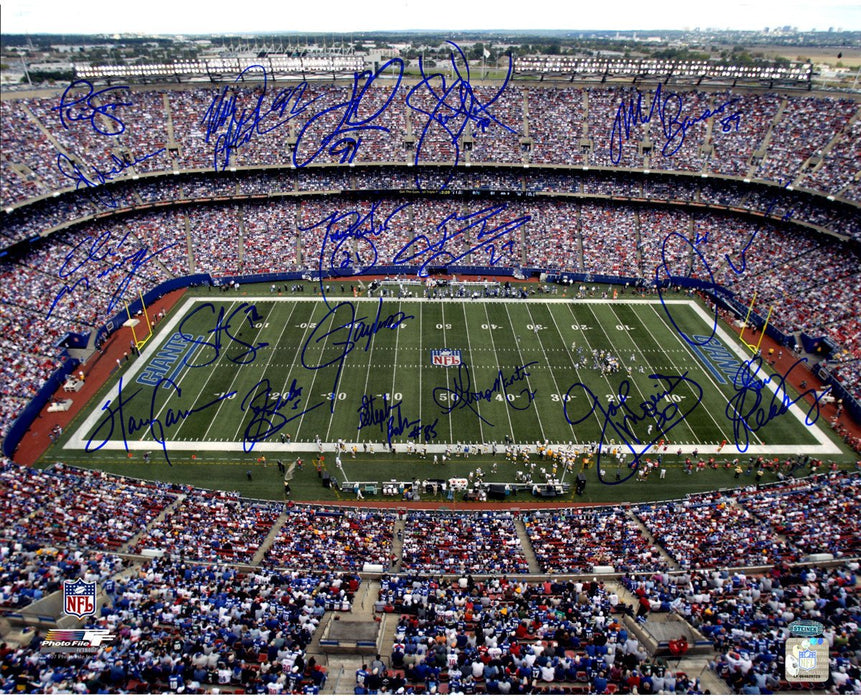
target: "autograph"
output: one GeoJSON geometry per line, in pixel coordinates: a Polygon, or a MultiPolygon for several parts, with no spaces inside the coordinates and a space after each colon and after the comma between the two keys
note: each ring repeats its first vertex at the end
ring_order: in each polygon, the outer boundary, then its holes
{"type": "MultiPolygon", "coordinates": [[[[665,142],[660,152],[667,157],[674,155],[682,146],[687,136],[688,129],[712,116],[724,114],[729,106],[741,101],[741,97],[731,98],[712,110],[707,108],[698,117],[680,116],[684,105],[682,95],[674,93],[662,94],[662,85],[658,84],[647,113],[644,113],[642,92],[637,91],[636,99],[632,97],[622,100],[617,110],[612,126],[610,138],[610,154],[612,163],[617,166],[621,159],[623,145],[630,137],[633,126],[649,124],[656,114],[660,120],[665,142]]],[[[739,128],[741,113],[736,111],[719,120],[723,132],[728,133],[739,128]]]]}
{"type": "MultiPolygon", "coordinates": [[[[746,271],[747,267],[746,253],[753,243],[756,237],[762,229],[762,223],[754,229],[748,240],[738,253],[739,260],[738,267],[731,257],[729,253],[725,254],[725,259],[732,270],[738,275],[746,271]]],[[[764,213],[764,217],[768,218],[779,201],[775,196],[769,203],[764,213]]],[[[781,217],[783,221],[790,221],[794,213],[794,208],[786,212],[781,217]]],[[[792,183],[792,179],[788,178],[782,185],[785,190],[792,183]]]]}
{"type": "Polygon", "coordinates": [[[309,231],[325,225],[325,233],[321,248],[319,263],[320,282],[322,289],[324,273],[329,272],[337,274],[360,274],[376,265],[378,258],[378,252],[374,239],[387,232],[393,219],[412,206],[412,202],[397,206],[383,221],[378,211],[381,201],[375,201],[369,211],[363,214],[355,210],[341,212],[335,211],[319,221],[304,227],[300,227],[300,231],[309,231]],[[333,243],[331,254],[327,250],[327,246],[333,243]],[[325,270],[327,254],[329,267],[325,270]]]}
{"type": "Polygon", "coordinates": [[[256,305],[243,302],[228,315],[224,306],[220,305],[214,327],[202,332],[205,336],[214,335],[211,342],[200,338],[198,334],[186,333],[184,329],[185,324],[197,319],[200,313],[204,323],[211,322],[204,316],[208,310],[210,318],[216,315],[215,305],[208,302],[198,306],[190,312],[180,321],[178,332],[183,340],[200,346],[202,358],[193,363],[187,361],[186,366],[190,368],[204,367],[216,361],[221,356],[223,340],[222,333],[245,350],[234,355],[226,354],[227,359],[236,364],[250,364],[256,360],[258,350],[268,346],[267,342],[252,344],[241,339],[242,329],[233,327],[234,318],[238,316],[238,324],[242,327],[245,320],[251,329],[264,318],[257,310],[256,305]]]}
{"type": "MultiPolygon", "coordinates": [[[[76,182],[76,190],[82,186],[87,187],[97,187],[105,184],[124,171],[164,152],[165,147],[153,152],[130,160],[125,153],[121,157],[111,154],[112,166],[106,170],[92,165],[88,166],[92,173],[87,174],[77,162],[62,154],[57,154],[57,166],[62,175],[76,182]]],[[[99,199],[112,208],[117,208],[117,203],[111,194],[107,193],[104,197],[99,199]]],[[[85,168],[88,164],[83,164],[85,168]]]]}
{"type": "Polygon", "coordinates": [[[262,86],[253,105],[244,108],[240,103],[241,95],[233,86],[226,86],[213,98],[200,123],[206,128],[205,140],[208,144],[214,136],[213,149],[214,167],[216,171],[225,169],[230,165],[235,149],[248,143],[256,136],[261,136],[281,127],[290,120],[302,114],[318,97],[305,101],[308,84],[304,81],[278,92],[268,106],[263,106],[267,96],[268,80],[266,70],[262,65],[252,65],[241,71],[234,82],[239,83],[247,79],[253,80],[258,70],[262,75],[262,86]]]}
{"type": "Polygon", "coordinates": [[[420,419],[408,420],[402,413],[402,399],[392,404],[388,399],[388,395],[382,395],[382,406],[375,405],[378,398],[373,395],[363,395],[358,411],[359,415],[359,429],[370,426],[378,426],[381,431],[385,431],[387,444],[391,447],[393,437],[398,437],[408,430],[407,436],[412,439],[422,440],[426,442],[437,437],[436,427],[439,419],[435,419],[432,423],[423,426],[420,419]]]}
{"type": "Polygon", "coordinates": [[[681,337],[691,346],[709,345],[717,330],[718,322],[718,309],[716,305],[713,310],[711,328],[708,335],[697,335],[696,331],[689,334],[680,327],[680,323],[672,313],[664,297],[665,288],[669,285],[677,284],[689,278],[688,274],[674,275],[674,264],[686,265],[687,256],[681,255],[679,251],[675,250],[675,255],[669,255],[670,242],[677,239],[682,245],[689,247],[701,263],[709,281],[702,284],[708,284],[713,288],[717,287],[711,267],[700,249],[699,245],[708,241],[708,234],[702,237],[698,235],[695,241],[673,231],[664,238],[661,251],[661,262],[655,269],[655,281],[662,307],[671,323],[681,337]]]}
{"type": "MultiPolygon", "coordinates": [[[[106,312],[110,313],[121,301],[136,274],[149,261],[179,244],[175,243],[169,244],[153,252],[148,254],[148,248],[143,247],[128,254],[121,250],[130,236],[128,232],[116,243],[111,240],[113,235],[109,230],[96,237],[86,236],[68,252],[58,270],[58,276],[65,281],[89,263],[111,263],[96,274],[95,279],[101,279],[118,270],[125,271],[109,301],[106,312]],[[79,253],[83,253],[83,259],[75,263],[75,258],[79,253]]],[[[67,294],[71,294],[80,285],[86,290],[90,289],[89,275],[82,275],[71,284],[65,283],[56,295],[46,316],[50,318],[58,304],[67,294]]]]}
{"type": "Polygon", "coordinates": [[[250,452],[257,442],[273,435],[282,429],[286,424],[323,405],[326,402],[320,402],[304,410],[299,411],[304,387],[297,386],[296,379],[292,380],[290,387],[283,392],[272,392],[270,380],[263,378],[249,390],[241,402],[243,412],[251,411],[253,415],[245,429],[243,437],[243,448],[245,452],[250,452]],[[288,418],[282,410],[292,413],[288,418]]]}
{"type": "Polygon", "coordinates": [[[144,389],[138,389],[127,395],[123,395],[123,380],[120,376],[117,398],[108,400],[101,408],[105,414],[101,421],[96,425],[84,448],[87,453],[94,452],[102,448],[113,438],[115,430],[119,429],[125,449],[128,451],[128,439],[139,433],[141,438],[148,429],[153,439],[161,445],[166,462],[172,466],[166,443],[165,430],[181,422],[190,415],[201,412],[224,400],[232,398],[237,392],[230,392],[202,405],[181,409],[167,408],[164,420],[157,418],[157,414],[162,410],[167,399],[157,398],[158,391],[162,387],[175,393],[176,397],[181,397],[183,390],[169,378],[162,378],[152,389],[150,400],[150,411],[148,417],[137,417],[126,414],[127,405],[144,389]],[[92,446],[93,441],[107,433],[95,447],[92,446]]]}
{"type": "Polygon", "coordinates": [[[132,102],[108,102],[104,100],[111,91],[129,90],[128,86],[112,86],[94,92],[94,85],[86,80],[80,79],[71,83],[64,91],[59,105],[52,108],[53,111],[58,111],[63,128],[70,129],[69,122],[87,121],[97,133],[107,136],[117,136],[125,131],[125,125],[119,117],[113,113],[119,108],[133,106],[132,102]],[[110,125],[104,130],[95,118],[100,114],[110,125]],[[83,88],[87,89],[86,93],[72,94],[83,88]]]}
{"type": "Polygon", "coordinates": [[[807,362],[807,358],[798,359],[784,374],[774,373],[763,380],[755,378],[763,363],[763,357],[755,357],[741,365],[733,380],[733,388],[737,391],[731,398],[726,408],[726,415],[732,421],[735,443],[741,453],[747,452],[750,442],[750,432],[754,433],[775,418],[788,412],[790,408],[808,396],[813,396],[813,402],[805,415],[805,424],[809,426],[815,424],[819,417],[819,401],[830,391],[830,387],[819,393],[811,388],[792,400],[786,392],[786,379],[799,364],[807,362]],[[762,394],[764,387],[773,383],[774,391],[766,404],[762,394]]]}
{"type": "Polygon", "coordinates": [[[356,317],[355,305],[350,302],[341,302],[331,308],[318,323],[303,345],[301,356],[303,367],[309,370],[317,370],[331,366],[337,366],[332,388],[330,403],[330,411],[334,414],[334,405],[341,374],[348,355],[365,340],[363,351],[368,352],[372,340],[377,334],[385,330],[396,331],[405,321],[416,318],[399,311],[382,318],[383,299],[380,297],[375,317],[369,324],[367,316],[356,317]],[[319,353],[319,359],[312,361],[311,356],[315,353],[319,353]],[[329,330],[323,331],[325,325],[329,325],[329,330]]]}
{"type": "Polygon", "coordinates": [[[508,204],[500,204],[486,207],[478,211],[461,215],[454,213],[449,214],[437,225],[436,230],[442,237],[433,241],[425,234],[419,234],[414,237],[395,254],[392,263],[396,265],[408,264],[423,258],[418,271],[419,276],[427,277],[429,267],[453,264],[474,253],[485,252],[488,256],[487,266],[497,266],[506,255],[513,257],[515,243],[513,239],[497,245],[497,241],[521,227],[531,220],[531,215],[526,215],[505,221],[491,220],[507,210],[508,204]],[[457,254],[447,249],[447,244],[461,237],[469,247],[468,234],[472,234],[475,244],[462,253],[457,254]]]}
{"type": "Polygon", "coordinates": [[[374,71],[365,70],[354,74],[352,92],[349,99],[319,112],[306,122],[297,136],[297,141],[293,151],[293,164],[297,167],[303,167],[314,161],[326,150],[331,155],[338,156],[340,164],[353,162],[361,146],[363,132],[374,131],[389,133],[389,128],[373,123],[389,106],[395,98],[403,77],[404,63],[401,58],[392,58],[374,71]],[[388,95],[377,109],[364,115],[362,102],[369,90],[380,76],[388,72],[391,67],[394,71],[394,76],[396,80],[388,95]],[[311,147],[312,153],[306,157],[299,157],[300,148],[307,142],[313,142],[316,131],[322,129],[324,133],[318,137],[319,148],[315,142],[311,147]],[[335,117],[340,114],[337,124],[326,134],[326,127],[330,116],[335,117]]]}
{"type": "Polygon", "coordinates": [[[525,410],[531,405],[535,397],[536,391],[532,391],[527,387],[522,388],[510,398],[509,389],[517,390],[516,386],[530,375],[527,368],[538,363],[535,361],[515,367],[512,373],[506,376],[500,368],[491,387],[473,391],[471,374],[467,364],[460,365],[451,388],[447,386],[435,387],[432,392],[433,401],[442,409],[443,415],[449,414],[456,409],[467,408],[486,424],[493,426],[487,419],[480,415],[476,404],[481,401],[490,402],[496,394],[502,395],[509,406],[516,410],[525,410]],[[526,399],[518,406],[518,401],[522,397],[526,399]]]}
{"type": "MultiPolygon", "coordinates": [[[[447,179],[436,189],[443,190],[450,184],[460,160],[461,138],[471,124],[483,133],[494,124],[513,134],[518,133],[495,116],[490,109],[501,96],[507,87],[513,72],[513,60],[510,54],[507,72],[502,84],[496,94],[483,103],[476,94],[471,84],[469,63],[460,47],[452,41],[447,41],[455,50],[450,52],[451,69],[456,78],[449,84],[443,73],[426,74],[423,59],[419,57],[419,68],[422,79],[407,93],[406,104],[413,110],[428,117],[416,144],[414,161],[417,166],[423,159],[425,151],[436,137],[449,142],[454,150],[454,161],[447,179]],[[463,61],[463,69],[458,63],[458,57],[463,61]],[[430,101],[430,107],[423,106],[425,101],[430,101]]],[[[419,189],[424,189],[421,174],[416,174],[416,184],[419,189]]],[[[472,131],[474,137],[478,131],[472,131]]]]}
{"type": "Polygon", "coordinates": [[[570,425],[578,425],[597,412],[602,425],[596,460],[596,471],[601,482],[612,485],[622,483],[635,475],[639,459],[651,449],[673,427],[684,420],[700,403],[703,395],[702,387],[685,373],[681,375],[650,374],[648,378],[656,380],[654,385],[658,392],[649,396],[636,407],[629,403],[630,385],[629,380],[623,380],[619,385],[617,395],[622,397],[620,403],[611,403],[605,407],[594,393],[585,385],[579,382],[571,385],[566,395],[572,396],[581,388],[589,404],[586,411],[578,417],[569,414],[569,403],[573,406],[581,405],[580,401],[564,403],[564,415],[570,425]],[[634,456],[630,474],[618,481],[605,481],[600,468],[603,449],[608,429],[612,430],[624,444],[630,448],[634,456]],[[643,447],[633,429],[640,423],[653,424],[655,428],[655,438],[643,447]],[[676,402],[670,399],[680,385],[688,385],[695,395],[690,397],[682,397],[682,401],[676,402]],[[689,406],[681,407],[680,404],[689,402],[689,406]]]}

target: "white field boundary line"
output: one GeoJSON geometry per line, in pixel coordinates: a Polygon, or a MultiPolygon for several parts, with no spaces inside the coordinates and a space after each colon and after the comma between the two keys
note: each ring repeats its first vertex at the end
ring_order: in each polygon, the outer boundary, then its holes
{"type": "MultiPolygon", "coordinates": [[[[841,454],[840,448],[816,425],[805,425],[805,413],[798,404],[793,404],[788,411],[819,442],[812,444],[792,444],[750,445],[744,455],[779,454],[783,455],[820,454],[841,454]]],[[[224,302],[233,298],[221,296],[190,297],[160,330],[158,344],[152,341],[142,355],[138,357],[132,370],[122,378],[126,384],[147,366],[147,360],[161,347],[163,335],[171,335],[191,306],[198,303],[213,302],[224,302]]],[[[243,442],[190,441],[166,441],[165,448],[171,452],[206,451],[244,452],[243,442]]],[[[107,396],[63,446],[66,450],[84,450],[86,446],[85,436],[100,418],[105,401],[117,398],[118,380],[107,396]]],[[[634,304],[653,305],[662,303],[655,299],[594,299],[576,300],[564,299],[539,299],[544,304],[634,304]]],[[[316,450],[316,443],[292,443],[285,445],[277,441],[273,443],[258,443],[252,452],[265,453],[285,453],[308,452],[316,450]]],[[[479,301],[487,303],[527,303],[535,299],[460,299],[442,300],[418,298],[408,298],[409,302],[436,303],[479,301]]],[[[683,454],[690,454],[695,450],[702,455],[720,454],[718,445],[707,444],[703,445],[673,445],[675,453],[681,448],[683,454]]],[[[718,326],[716,335],[742,362],[750,359],[724,330],[718,326]]],[[[715,321],[693,300],[665,300],[668,305],[688,305],[708,325],[715,321]]],[[[140,450],[161,448],[160,444],[150,440],[128,440],[128,449],[140,450]]],[[[331,301],[369,302],[378,303],[378,298],[326,297],[331,301]]],[[[125,445],[122,440],[108,440],[101,449],[125,451],[125,445]]],[[[427,444],[428,453],[444,453],[448,446],[444,444],[427,444]]],[[[242,297],[243,302],[279,302],[271,297],[242,297]]],[[[284,302],[320,302],[320,297],[304,298],[283,298],[284,302]]],[[[336,452],[337,442],[322,443],[325,451],[336,452]]],[[[762,367],[756,376],[763,381],[769,376],[762,367]]],[[[780,402],[774,383],[770,381],[767,386],[780,402]]],[[[383,443],[375,443],[375,452],[378,447],[383,451],[383,443]]],[[[727,450],[721,454],[733,454],[727,450]]]]}
{"type": "MultiPolygon", "coordinates": [[[[808,431],[817,441],[816,447],[818,452],[829,454],[840,453],[840,448],[816,425],[806,425],[806,413],[799,404],[793,403],[789,408],[788,412],[796,418],[804,429],[808,431]]],[[[718,324],[716,328],[716,335],[742,362],[747,362],[751,359],[750,355],[745,353],[732,337],[727,334],[718,324]]],[[[698,304],[690,300],[689,303],[696,314],[708,324],[713,324],[715,319],[698,304]]],[[[776,399],[783,404],[789,398],[784,391],[779,396],[775,382],[769,381],[766,385],[776,399]]],[[[769,373],[764,369],[769,366],[765,361],[754,376],[764,382],[768,379],[769,373]]]]}

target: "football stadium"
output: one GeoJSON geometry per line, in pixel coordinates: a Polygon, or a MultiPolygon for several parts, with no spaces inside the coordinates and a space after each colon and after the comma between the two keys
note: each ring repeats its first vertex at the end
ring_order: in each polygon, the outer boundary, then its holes
{"type": "Polygon", "coordinates": [[[75,64],[73,78],[2,89],[2,355],[0,508],[0,691],[29,693],[554,694],[861,693],[861,323],[861,101],[855,85],[825,86],[811,62],[769,65],[499,53],[491,68],[464,43],[449,41],[442,62],[348,51],[246,52],[201,62],[75,64]]]}

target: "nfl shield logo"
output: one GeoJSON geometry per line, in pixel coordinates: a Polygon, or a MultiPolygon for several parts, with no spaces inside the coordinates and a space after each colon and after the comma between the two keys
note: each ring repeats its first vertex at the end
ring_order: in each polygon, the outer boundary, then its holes
{"type": "Polygon", "coordinates": [[[462,362],[461,350],[455,350],[445,349],[443,350],[431,350],[432,365],[437,366],[449,367],[460,366],[462,362]]]}
{"type": "Polygon", "coordinates": [[[799,667],[801,670],[808,671],[812,670],[816,667],[817,651],[809,650],[801,650],[798,655],[799,667]]]}
{"type": "Polygon", "coordinates": [[[74,581],[65,580],[63,586],[63,612],[67,615],[72,615],[80,619],[95,614],[96,610],[96,589],[97,587],[95,583],[87,583],[79,578],[74,581]]]}

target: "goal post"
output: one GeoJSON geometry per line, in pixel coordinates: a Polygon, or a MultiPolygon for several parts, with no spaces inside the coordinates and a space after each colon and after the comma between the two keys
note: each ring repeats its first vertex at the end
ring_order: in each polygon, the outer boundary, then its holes
{"type": "Polygon", "coordinates": [[[759,350],[768,326],[773,309],[773,305],[769,307],[768,313],[757,343],[756,346],[746,341],[743,336],[745,330],[748,326],[748,322],[752,313],[756,299],[757,294],[755,292],[754,294],[741,328],[739,336],[740,341],[755,355],[759,350]]]}
{"type": "Polygon", "coordinates": [[[143,316],[146,321],[146,335],[140,338],[139,337],[136,329],[140,322],[136,319],[132,318],[128,304],[126,304],[127,319],[123,325],[131,328],[135,346],[140,350],[152,336],[152,325],[148,313],[146,305],[143,298],[142,292],[138,292],[143,316]]]}

